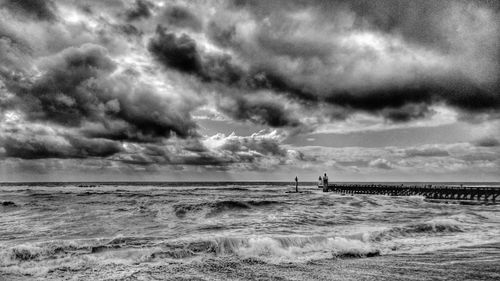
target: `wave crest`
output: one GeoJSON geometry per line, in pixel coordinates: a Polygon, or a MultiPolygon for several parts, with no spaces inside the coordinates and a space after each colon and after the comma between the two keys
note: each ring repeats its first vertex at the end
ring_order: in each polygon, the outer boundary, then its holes
{"type": "Polygon", "coordinates": [[[432,221],[426,222],[413,224],[409,224],[404,226],[395,227],[382,231],[374,233],[371,237],[371,241],[376,241],[389,240],[395,238],[413,236],[431,234],[435,234],[444,233],[442,234],[451,233],[464,232],[465,230],[463,226],[453,221],[432,221]]]}
{"type": "Polygon", "coordinates": [[[163,251],[154,254],[155,257],[184,258],[204,254],[211,254],[219,256],[230,255],[237,255],[245,258],[254,257],[277,259],[301,259],[324,258],[340,258],[369,257],[379,255],[380,251],[367,243],[360,240],[343,238],[344,237],[325,237],[321,236],[313,237],[288,236],[282,237],[274,237],[258,236],[260,237],[246,238],[221,237],[210,240],[194,241],[179,244],[175,246],[169,244],[168,251],[165,247],[163,251]]]}
{"type": "Polygon", "coordinates": [[[217,256],[238,256],[244,258],[261,258],[267,261],[278,260],[306,260],[324,258],[343,258],[368,257],[379,255],[380,251],[364,241],[339,237],[325,237],[321,236],[313,237],[289,236],[279,237],[260,236],[251,238],[225,237],[220,237],[204,240],[165,240],[158,238],[120,237],[109,239],[62,241],[56,241],[33,244],[19,245],[9,249],[5,249],[0,252],[0,266],[9,266],[29,262],[38,262],[59,259],[75,258],[79,256],[112,257],[120,256],[120,251],[137,251],[142,254],[133,255],[141,261],[157,259],[184,259],[193,257],[210,255],[217,256]]]}
{"type": "Polygon", "coordinates": [[[255,200],[243,201],[227,200],[225,201],[211,202],[207,202],[195,204],[178,204],[173,206],[174,212],[177,217],[183,218],[189,213],[193,213],[200,212],[204,210],[208,210],[206,216],[208,217],[215,216],[221,213],[229,211],[247,210],[253,208],[267,206],[281,203],[277,201],[265,200],[255,200]]]}

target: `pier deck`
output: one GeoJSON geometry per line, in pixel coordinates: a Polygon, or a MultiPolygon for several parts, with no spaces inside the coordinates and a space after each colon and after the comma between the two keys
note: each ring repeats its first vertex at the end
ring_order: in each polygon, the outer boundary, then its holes
{"type": "Polygon", "coordinates": [[[368,184],[364,185],[354,184],[330,184],[327,188],[323,188],[323,192],[333,192],[345,194],[369,194],[378,195],[401,196],[423,196],[429,199],[467,200],[472,200],[490,202],[496,202],[497,198],[500,194],[500,187],[485,187],[451,186],[429,185],[392,185],[368,184]]]}

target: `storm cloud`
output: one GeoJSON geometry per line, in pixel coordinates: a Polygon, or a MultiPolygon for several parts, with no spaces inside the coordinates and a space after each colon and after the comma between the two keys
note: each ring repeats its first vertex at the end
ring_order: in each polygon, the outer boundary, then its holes
{"type": "Polygon", "coordinates": [[[149,2],[142,0],[136,0],[135,5],[135,6],[130,9],[126,12],[126,19],[130,21],[139,20],[143,18],[147,18],[151,16],[151,13],[150,8],[151,4],[149,2]]]}
{"type": "Polygon", "coordinates": [[[493,137],[485,137],[485,138],[478,140],[475,142],[477,146],[484,147],[496,147],[500,146],[500,141],[497,139],[493,137]]]}
{"type": "Polygon", "coordinates": [[[191,29],[195,31],[199,31],[202,27],[202,23],[200,19],[192,12],[188,9],[180,6],[167,6],[161,13],[160,18],[162,23],[168,25],[191,29]]]}
{"type": "Polygon", "coordinates": [[[3,140],[6,157],[13,157],[27,159],[60,158],[77,158],[100,157],[105,157],[110,156],[122,150],[118,144],[108,140],[103,140],[79,138],[72,137],[64,138],[45,136],[38,136],[26,139],[18,139],[10,137],[3,140]]]}
{"type": "MultiPolygon", "coordinates": [[[[166,67],[194,76],[206,83],[222,84],[235,91],[248,91],[269,90],[312,107],[325,103],[341,107],[344,113],[362,111],[382,116],[391,121],[402,122],[426,117],[432,113],[429,107],[435,104],[444,103],[465,112],[498,112],[500,108],[499,57],[498,44],[499,40],[498,7],[493,4],[478,1],[467,5],[459,1],[445,1],[438,3],[431,1],[412,2],[376,1],[336,1],[308,3],[299,1],[273,3],[237,1],[228,5],[229,11],[220,10],[209,22],[206,33],[220,49],[217,53],[201,48],[196,40],[185,33],[176,33],[159,26],[149,45],[150,52],[166,67]],[[484,27],[482,32],[475,32],[473,27],[480,24],[484,27]],[[484,42],[480,47],[473,43],[477,40],[484,42]],[[452,29],[453,24],[461,26],[461,30],[452,29]],[[453,11],[454,17],[443,17],[453,11]]],[[[248,119],[252,120],[253,108],[249,106],[248,119]]],[[[290,123],[280,122],[284,127],[290,123]]]]}
{"type": "Polygon", "coordinates": [[[15,0],[2,0],[0,3],[0,7],[5,6],[14,13],[15,13],[32,18],[35,20],[49,21],[53,21],[57,18],[55,10],[56,10],[55,5],[52,0],[25,0],[21,1],[15,0]]]}
{"type": "Polygon", "coordinates": [[[151,40],[148,46],[149,51],[162,63],[166,66],[189,74],[193,74],[202,77],[204,76],[200,55],[198,53],[195,41],[187,35],[183,34],[178,36],[173,33],[168,33],[163,27],[158,26],[155,37],[151,40]]]}
{"type": "Polygon", "coordinates": [[[141,83],[132,84],[135,78],[129,76],[111,75],[116,69],[116,63],[109,58],[105,49],[95,45],[87,44],[77,48],[71,47],[54,56],[43,59],[40,64],[45,71],[43,75],[31,82],[21,83],[13,79],[7,82],[7,88],[17,94],[16,99],[18,107],[24,112],[28,120],[37,121],[48,121],[61,125],[71,127],[80,127],[89,137],[104,137],[115,139],[151,140],[157,137],[168,137],[173,133],[183,138],[194,133],[195,124],[191,122],[187,112],[176,111],[169,103],[169,99],[164,99],[152,89],[141,83]]]}
{"type": "MultiPolygon", "coordinates": [[[[425,170],[424,160],[437,166],[456,165],[455,172],[468,166],[493,168],[499,165],[496,159],[500,134],[497,129],[500,112],[500,5],[495,1],[470,0],[416,1],[405,0],[263,1],[161,1],[155,0],[113,1],[24,1],[0,0],[0,157],[37,162],[50,157],[51,162],[90,159],[106,167],[140,167],[154,170],[161,166],[171,166],[180,171],[197,167],[221,171],[258,171],[288,167],[308,169],[330,167],[346,172],[373,171],[393,173],[414,167],[425,170]],[[327,147],[338,146],[328,133],[380,132],[385,130],[407,130],[406,139],[415,139],[422,146],[389,148],[378,151],[358,148],[347,149],[350,155],[300,145],[317,142],[327,147]],[[447,143],[425,143],[426,134],[414,128],[436,132],[443,125],[476,129],[456,131],[456,148],[447,143]],[[458,151],[466,146],[473,152],[458,151]]],[[[383,137],[381,132],[371,141],[358,142],[366,146],[380,147],[383,137]]]]}
{"type": "Polygon", "coordinates": [[[271,131],[263,130],[248,136],[238,136],[233,133],[229,135],[221,134],[217,134],[202,140],[194,139],[177,140],[174,142],[169,141],[161,144],[130,145],[125,147],[120,153],[116,154],[112,157],[113,160],[129,164],[142,165],[154,165],[199,166],[212,169],[223,170],[231,169],[258,170],[283,165],[292,161],[302,161],[302,155],[299,151],[288,148],[282,143],[286,136],[275,130],[271,131]]]}

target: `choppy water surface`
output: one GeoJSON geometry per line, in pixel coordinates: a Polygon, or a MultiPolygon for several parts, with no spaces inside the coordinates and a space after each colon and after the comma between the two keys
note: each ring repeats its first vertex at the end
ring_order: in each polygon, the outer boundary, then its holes
{"type": "MultiPolygon", "coordinates": [[[[286,194],[292,187],[285,184],[99,184],[93,185],[66,184],[30,185],[6,184],[0,185],[0,275],[9,276],[50,277],[54,272],[63,271],[73,274],[99,266],[117,266],[130,265],[144,269],[160,265],[198,263],[208,259],[250,259],[261,264],[306,264],[327,259],[363,258],[381,255],[418,254],[460,247],[500,243],[500,205],[476,205],[440,204],[426,202],[420,197],[396,197],[365,195],[347,196],[324,192],[313,186],[300,188],[306,192],[299,194],[286,194]]],[[[108,271],[105,276],[95,272],[95,278],[111,278],[108,271]]],[[[484,249],[472,255],[480,259],[484,249]]]]}

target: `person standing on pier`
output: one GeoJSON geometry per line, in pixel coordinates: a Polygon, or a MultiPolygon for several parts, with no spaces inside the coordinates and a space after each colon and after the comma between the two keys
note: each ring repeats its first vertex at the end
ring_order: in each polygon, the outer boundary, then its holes
{"type": "Polygon", "coordinates": [[[328,177],[326,173],[324,173],[323,180],[323,191],[328,191],[328,177]]]}

